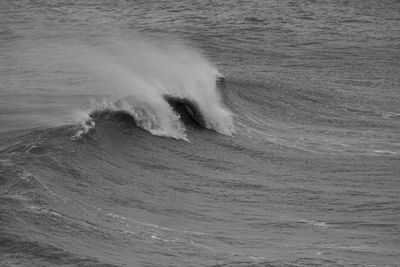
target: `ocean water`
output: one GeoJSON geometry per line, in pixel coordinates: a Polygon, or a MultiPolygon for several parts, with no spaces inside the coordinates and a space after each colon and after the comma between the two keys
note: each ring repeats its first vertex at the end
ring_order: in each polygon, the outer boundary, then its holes
{"type": "Polygon", "coordinates": [[[54,0],[2,0],[0,4],[0,266],[400,266],[400,2],[393,0],[214,1],[54,0]]]}

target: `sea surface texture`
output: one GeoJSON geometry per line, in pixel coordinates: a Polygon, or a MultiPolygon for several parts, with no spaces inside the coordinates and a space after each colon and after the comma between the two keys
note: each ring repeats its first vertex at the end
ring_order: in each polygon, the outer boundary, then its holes
{"type": "Polygon", "coordinates": [[[73,0],[0,0],[0,266],[163,266],[400,266],[400,2],[395,0],[298,0],[195,1],[73,0]]]}

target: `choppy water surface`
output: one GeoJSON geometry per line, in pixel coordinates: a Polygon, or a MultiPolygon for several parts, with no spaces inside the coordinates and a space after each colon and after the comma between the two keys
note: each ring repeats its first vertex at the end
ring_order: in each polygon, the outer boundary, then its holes
{"type": "Polygon", "coordinates": [[[0,1],[0,266],[396,266],[400,265],[400,16],[400,3],[396,1],[186,1],[0,1]]]}

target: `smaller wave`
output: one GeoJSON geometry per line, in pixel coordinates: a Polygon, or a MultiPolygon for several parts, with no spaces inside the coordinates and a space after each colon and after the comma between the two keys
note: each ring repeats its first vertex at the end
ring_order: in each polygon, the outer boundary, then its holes
{"type": "Polygon", "coordinates": [[[326,229],[332,226],[330,225],[325,222],[320,221],[308,220],[302,219],[304,220],[300,220],[300,222],[308,224],[312,226],[317,227],[324,229],[326,229]]]}

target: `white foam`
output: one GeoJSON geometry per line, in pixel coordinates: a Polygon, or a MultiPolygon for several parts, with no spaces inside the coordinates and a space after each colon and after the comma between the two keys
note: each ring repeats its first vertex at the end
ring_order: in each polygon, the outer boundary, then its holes
{"type": "Polygon", "coordinates": [[[400,154],[400,152],[393,151],[387,150],[374,150],[374,153],[379,154],[385,154],[396,155],[400,154]]]}
{"type": "Polygon", "coordinates": [[[325,229],[329,228],[331,226],[329,225],[325,222],[310,220],[299,220],[302,222],[309,224],[313,226],[318,227],[325,229]]]}
{"type": "Polygon", "coordinates": [[[73,139],[77,139],[81,138],[84,134],[86,134],[92,129],[95,127],[95,123],[89,115],[89,113],[82,110],[79,110],[75,112],[75,121],[77,121],[78,122],[80,127],[73,137],[73,139]]]}

